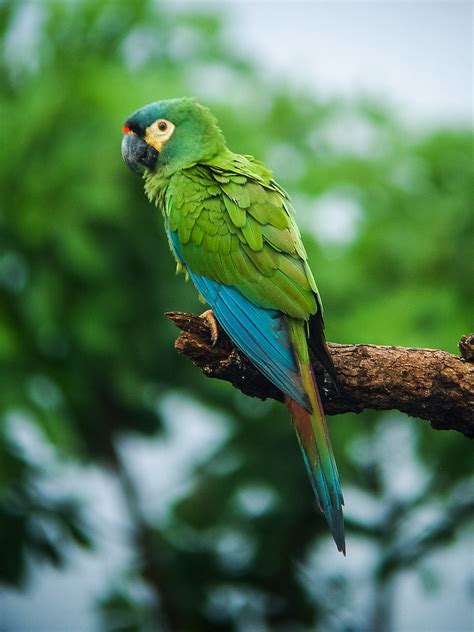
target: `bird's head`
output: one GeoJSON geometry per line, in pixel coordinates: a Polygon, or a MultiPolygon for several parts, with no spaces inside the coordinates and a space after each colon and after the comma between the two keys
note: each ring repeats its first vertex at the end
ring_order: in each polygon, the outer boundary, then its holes
{"type": "Polygon", "coordinates": [[[201,105],[194,98],[178,98],[154,102],[139,109],[126,120],[123,127],[122,155],[127,166],[134,171],[140,173],[147,169],[154,172],[165,168],[169,173],[210,159],[225,147],[224,138],[215,118],[209,110],[201,105]]]}

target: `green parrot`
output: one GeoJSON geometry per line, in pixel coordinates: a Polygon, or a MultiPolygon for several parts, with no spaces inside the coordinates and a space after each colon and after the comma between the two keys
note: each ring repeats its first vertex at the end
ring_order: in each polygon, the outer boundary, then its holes
{"type": "Polygon", "coordinates": [[[310,347],[335,381],[334,368],[325,342],[322,305],[287,193],[274,181],[271,170],[251,156],[233,153],[226,145],[224,137],[213,114],[191,97],[158,101],[140,108],[126,120],[123,128],[122,155],[128,167],[143,175],[147,197],[161,210],[170,247],[179,267],[193,282],[200,294],[211,307],[213,316],[237,346],[264,375],[283,392],[318,504],[327,521],[338,550],[345,554],[345,545],[342,492],[324,413],[310,361],[310,347]]]}

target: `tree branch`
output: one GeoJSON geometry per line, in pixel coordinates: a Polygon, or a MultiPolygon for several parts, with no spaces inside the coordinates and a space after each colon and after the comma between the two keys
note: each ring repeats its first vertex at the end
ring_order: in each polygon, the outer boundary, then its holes
{"type": "MultiPolygon", "coordinates": [[[[397,409],[411,416],[428,420],[435,429],[453,429],[470,438],[474,436],[474,334],[462,338],[460,343],[461,357],[440,350],[396,347],[367,344],[328,344],[340,383],[340,395],[336,391],[318,361],[313,362],[325,409],[328,415],[350,412],[358,413],[365,409],[385,410],[397,409]]],[[[233,344],[221,329],[216,344],[212,344],[209,326],[205,319],[195,315],[179,312],[170,312],[165,315],[183,332],[174,344],[178,351],[190,357],[195,365],[207,376],[228,381],[245,394],[263,399],[270,398],[283,401],[283,394],[261,374],[244,355],[233,344]]]]}

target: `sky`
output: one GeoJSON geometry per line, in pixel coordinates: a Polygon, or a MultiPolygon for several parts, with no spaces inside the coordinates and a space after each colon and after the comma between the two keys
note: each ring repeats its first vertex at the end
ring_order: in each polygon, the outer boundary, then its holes
{"type": "MultiPolygon", "coordinates": [[[[374,95],[394,108],[410,126],[423,127],[441,123],[453,126],[472,123],[473,107],[472,44],[472,4],[467,2],[296,2],[239,2],[232,0],[213,3],[198,0],[193,2],[172,2],[173,10],[188,10],[192,7],[210,9],[225,14],[229,45],[256,62],[269,76],[288,82],[288,86],[303,86],[324,98],[374,95]]],[[[96,629],[93,611],[94,600],[128,560],[126,526],[119,492],[110,477],[96,470],[62,471],[62,490],[77,488],[78,476],[83,480],[85,497],[97,508],[95,516],[102,543],[100,555],[77,553],[68,571],[61,573],[50,569],[36,568],[30,585],[23,595],[8,590],[1,595],[0,632],[91,632],[96,629]],[[44,609],[44,603],[57,603],[56,609],[44,609]],[[79,628],[71,627],[71,622],[80,622],[79,628]]],[[[192,467],[192,454],[202,453],[196,446],[204,442],[209,429],[204,422],[190,443],[176,427],[167,440],[123,446],[134,457],[132,464],[135,477],[157,510],[165,494],[179,493],[186,473],[183,464],[192,467]],[[181,479],[170,481],[160,476],[161,488],[150,487],[151,473],[159,467],[181,473],[181,479]]],[[[434,623],[429,632],[468,632],[469,596],[462,592],[462,576],[453,591],[446,589],[434,600],[426,596],[414,574],[407,574],[400,587],[400,599],[411,600],[415,607],[398,612],[396,632],[425,632],[421,626],[427,611],[434,623]],[[458,620],[461,627],[445,627],[458,620]]],[[[462,565],[466,542],[460,541],[448,561],[442,554],[427,561],[430,566],[442,568],[446,564],[462,565]]],[[[38,450],[39,439],[31,436],[32,430],[24,426],[22,440],[30,450],[38,450]]]]}
{"type": "Polygon", "coordinates": [[[227,17],[229,40],[232,46],[258,63],[269,75],[309,89],[324,98],[371,95],[390,104],[409,122],[422,125],[442,122],[452,124],[473,122],[473,50],[472,46],[473,6],[470,2],[443,1],[439,2],[360,2],[350,1],[314,2],[288,1],[264,2],[228,0],[223,2],[173,2],[174,7],[187,8],[197,5],[217,9],[227,17]]]}

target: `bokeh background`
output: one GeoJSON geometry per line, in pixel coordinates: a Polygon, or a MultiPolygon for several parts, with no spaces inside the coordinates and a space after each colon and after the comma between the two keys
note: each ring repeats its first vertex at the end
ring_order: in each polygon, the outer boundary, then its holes
{"type": "Polygon", "coordinates": [[[120,153],[121,123],[132,110],[158,98],[194,94],[216,112],[232,149],[264,159],[291,194],[324,302],[329,340],[435,347],[456,352],[458,338],[472,329],[473,278],[472,11],[470,3],[172,3],[90,0],[74,1],[0,1],[1,58],[0,349],[0,626],[1,632],[142,632],[169,631],[468,632],[472,630],[473,538],[472,446],[460,434],[432,430],[428,423],[395,412],[337,416],[329,420],[346,496],[348,557],[338,555],[316,508],[287,415],[281,404],[247,399],[227,384],[206,379],[172,348],[177,333],[163,315],[166,310],[203,311],[191,286],[176,278],[156,210],[146,202],[141,182],[123,166],[120,153]]]}

